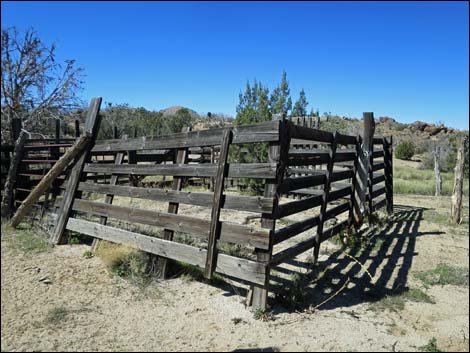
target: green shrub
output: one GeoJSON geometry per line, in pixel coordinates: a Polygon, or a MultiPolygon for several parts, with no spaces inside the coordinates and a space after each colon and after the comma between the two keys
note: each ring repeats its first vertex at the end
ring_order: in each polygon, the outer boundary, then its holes
{"type": "Polygon", "coordinates": [[[415,153],[415,148],[416,150],[415,144],[411,141],[401,141],[397,146],[395,150],[395,157],[399,159],[406,160],[410,160],[413,156],[415,153]]]}
{"type": "Polygon", "coordinates": [[[468,286],[469,282],[469,276],[468,269],[452,266],[442,263],[431,270],[427,271],[423,271],[416,274],[416,277],[421,280],[424,286],[428,288],[433,285],[449,285],[464,286],[468,286]]]}
{"type": "Polygon", "coordinates": [[[425,346],[420,347],[421,350],[425,352],[441,352],[437,345],[437,339],[434,337],[433,336],[425,346]]]}

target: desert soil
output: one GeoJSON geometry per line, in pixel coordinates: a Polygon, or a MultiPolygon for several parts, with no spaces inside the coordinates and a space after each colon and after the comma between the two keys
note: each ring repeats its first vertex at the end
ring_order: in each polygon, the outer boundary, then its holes
{"type": "MultiPolygon", "coordinates": [[[[235,350],[302,351],[418,351],[435,336],[439,349],[469,351],[469,286],[435,285],[427,289],[416,276],[418,272],[434,269],[440,262],[469,269],[469,230],[436,222],[424,216],[428,212],[446,212],[449,198],[439,198],[397,195],[395,199],[397,216],[381,234],[381,240],[367,252],[354,257],[362,266],[339,250],[339,245],[327,242],[322,248],[318,273],[307,285],[312,290],[297,309],[272,301],[273,319],[268,321],[256,320],[236,287],[229,285],[211,285],[178,277],[141,287],[124,279],[111,276],[97,257],[87,259],[82,254],[90,248],[85,245],[64,245],[39,253],[25,253],[12,247],[10,236],[1,237],[1,351],[231,351],[235,350]],[[397,310],[380,304],[403,288],[421,289],[434,300],[435,304],[405,300],[405,307],[397,310]],[[56,308],[63,308],[66,313],[57,323],[48,319],[56,308]],[[370,290],[375,294],[376,301],[371,300],[370,290]]],[[[309,253],[299,256],[297,266],[289,265],[275,270],[273,275],[289,279],[285,274],[292,271],[305,275],[309,266],[309,253]]],[[[466,208],[468,223],[468,198],[466,208]]]]}

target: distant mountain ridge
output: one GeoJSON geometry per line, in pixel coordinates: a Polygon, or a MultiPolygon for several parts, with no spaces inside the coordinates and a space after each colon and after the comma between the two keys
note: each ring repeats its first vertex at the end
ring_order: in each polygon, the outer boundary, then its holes
{"type": "Polygon", "coordinates": [[[188,111],[192,118],[199,118],[200,116],[197,112],[189,108],[181,106],[172,106],[158,111],[164,115],[162,116],[168,116],[175,115],[179,110],[184,109],[188,111]]]}

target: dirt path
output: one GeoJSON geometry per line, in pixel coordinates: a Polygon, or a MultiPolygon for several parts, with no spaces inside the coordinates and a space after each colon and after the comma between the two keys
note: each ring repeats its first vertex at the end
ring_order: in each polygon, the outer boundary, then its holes
{"type": "Polygon", "coordinates": [[[469,350],[468,226],[452,227],[442,221],[448,199],[444,198],[438,203],[435,198],[397,196],[395,200],[398,206],[396,217],[368,249],[352,254],[363,266],[338,251],[338,246],[330,242],[322,247],[320,278],[308,276],[308,254],[301,256],[296,266],[288,265],[273,271],[273,282],[287,280],[287,286],[295,289],[293,278],[302,279],[305,289],[298,312],[286,305],[277,304],[273,306],[274,320],[266,322],[254,319],[252,313],[242,305],[243,298],[228,286],[215,287],[199,282],[176,278],[142,288],[118,277],[111,277],[98,257],[86,259],[82,254],[90,248],[84,245],[60,246],[40,253],[28,252],[18,249],[12,236],[2,236],[1,271],[1,351],[49,350],[60,351],[184,351],[190,350],[229,351],[239,349],[270,349],[284,351],[330,351],[334,350],[361,351],[417,351],[434,337],[440,349],[465,351],[469,350]],[[467,285],[430,285],[427,290],[416,274],[434,269],[441,263],[457,266],[466,273],[467,285]],[[309,310],[344,286],[344,290],[316,311],[309,310]],[[432,304],[421,298],[411,298],[407,289],[415,289],[432,299],[432,304]]]}

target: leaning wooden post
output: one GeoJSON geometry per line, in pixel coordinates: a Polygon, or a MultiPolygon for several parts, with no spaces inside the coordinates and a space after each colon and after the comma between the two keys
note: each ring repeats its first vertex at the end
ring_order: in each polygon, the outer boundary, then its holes
{"type": "Polygon", "coordinates": [[[359,161],[357,177],[356,192],[354,196],[354,200],[356,204],[354,208],[354,212],[355,228],[357,229],[361,227],[367,210],[366,203],[366,197],[368,189],[368,181],[370,173],[370,157],[372,150],[373,139],[375,128],[374,116],[372,112],[363,113],[364,129],[362,139],[361,152],[359,156],[359,161]]]}
{"type": "MultiPolygon", "coordinates": [[[[286,121],[285,116],[279,114],[274,116],[272,120],[280,120],[279,129],[279,142],[270,143],[268,154],[268,162],[277,164],[277,168],[276,179],[266,181],[264,196],[273,198],[273,212],[269,214],[265,213],[262,214],[261,225],[262,227],[270,230],[270,239],[269,248],[266,250],[256,248],[255,252],[258,262],[268,263],[272,259],[273,245],[273,236],[275,229],[276,218],[275,214],[277,211],[280,196],[279,187],[283,180],[287,164],[288,154],[290,146],[290,125],[293,122],[286,121]]],[[[270,272],[269,266],[266,270],[265,281],[264,286],[253,285],[250,290],[247,302],[255,308],[266,308],[267,306],[270,272]]]]}
{"type": "Polygon", "coordinates": [[[13,154],[8,173],[4,187],[4,194],[2,199],[1,208],[1,217],[9,217],[11,214],[14,200],[13,199],[13,190],[15,182],[17,178],[17,172],[20,161],[22,159],[24,143],[25,143],[27,135],[25,131],[21,131],[19,136],[16,141],[13,154]]]}
{"type": "Polygon", "coordinates": [[[102,97],[92,99],[90,104],[84,128],[84,134],[90,138],[90,141],[83,153],[72,169],[67,182],[62,203],[59,209],[57,222],[53,231],[51,238],[51,242],[55,244],[62,244],[66,243],[67,239],[64,233],[72,209],[72,205],[78,188],[78,185],[81,180],[83,170],[85,162],[89,160],[90,154],[98,133],[101,119],[99,113],[102,97]]]}
{"type": "Polygon", "coordinates": [[[451,213],[451,218],[454,223],[460,224],[462,220],[462,209],[463,187],[464,176],[465,154],[465,148],[467,140],[467,136],[462,136],[459,147],[457,155],[457,159],[455,169],[455,178],[452,198],[451,213]]]}
{"type": "Polygon", "coordinates": [[[390,136],[390,141],[387,141],[386,137],[383,138],[384,162],[385,167],[384,171],[386,194],[386,208],[389,215],[393,214],[393,163],[392,136],[390,136]]]}
{"type": "Polygon", "coordinates": [[[322,195],[322,203],[320,208],[319,221],[317,228],[317,233],[315,237],[315,243],[313,257],[313,263],[316,264],[318,260],[319,254],[320,245],[322,241],[323,231],[326,216],[326,212],[331,185],[331,181],[333,173],[334,161],[336,157],[337,141],[337,133],[338,132],[334,131],[329,151],[329,157],[325,177],[324,189],[322,195]]]}
{"type": "Polygon", "coordinates": [[[220,219],[220,211],[222,207],[225,179],[228,174],[228,155],[229,149],[233,136],[231,129],[226,129],[223,134],[220,151],[217,170],[215,177],[215,181],[211,215],[210,227],[206,260],[204,273],[204,277],[210,280],[212,277],[217,265],[217,257],[218,253],[217,248],[218,239],[220,238],[221,224],[220,219]]]}
{"type": "Polygon", "coordinates": [[[41,180],[22,203],[11,220],[11,226],[16,227],[39,199],[50,187],[56,178],[61,174],[74,158],[84,151],[90,140],[89,136],[84,136],[75,143],[73,147],[68,150],[48,172],[41,180]]]}
{"type": "Polygon", "coordinates": [[[434,152],[434,169],[436,181],[436,185],[435,196],[441,196],[442,190],[442,181],[440,163],[440,148],[441,147],[437,146],[434,152]]]}

